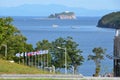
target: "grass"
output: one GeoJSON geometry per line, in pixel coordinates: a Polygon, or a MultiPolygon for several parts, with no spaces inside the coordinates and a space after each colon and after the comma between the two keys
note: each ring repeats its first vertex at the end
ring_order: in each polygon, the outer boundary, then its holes
{"type": "MultiPolygon", "coordinates": [[[[29,79],[0,79],[1,80],[69,80],[69,79],[31,79],[27,78],[29,79]]],[[[82,80],[89,80],[87,79],[79,79],[82,80]]],[[[71,79],[70,80],[74,80],[75,79],[71,79]]],[[[91,78],[90,80],[92,80],[91,78]]]]}
{"type": "MultiPolygon", "coordinates": [[[[14,80],[61,80],[59,79],[31,79],[27,78],[29,79],[11,79],[14,80]]],[[[12,80],[10,79],[0,79],[1,80],[12,80]]]]}
{"type": "Polygon", "coordinates": [[[31,67],[27,67],[29,66],[22,65],[15,63],[10,63],[9,61],[1,60],[0,58],[0,74],[49,74],[49,72],[38,69],[31,67]]]}
{"type": "MultiPolygon", "coordinates": [[[[75,79],[29,79],[29,78],[28,79],[0,79],[0,80],[75,80],[75,79]]],[[[117,80],[117,79],[77,79],[77,80],[117,80]]],[[[119,79],[118,79],[119,80],[119,79]]]]}
{"type": "Polygon", "coordinates": [[[27,78],[29,79],[0,79],[1,80],[61,80],[59,79],[31,79],[27,78]]]}

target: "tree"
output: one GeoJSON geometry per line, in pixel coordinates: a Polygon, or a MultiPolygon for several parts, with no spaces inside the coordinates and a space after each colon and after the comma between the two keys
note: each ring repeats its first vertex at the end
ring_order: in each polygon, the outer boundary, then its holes
{"type": "MultiPolygon", "coordinates": [[[[39,50],[49,50],[51,46],[51,43],[47,40],[38,41],[36,44],[37,45],[36,47],[35,50],[39,51],[39,50]]],[[[39,56],[41,58],[41,62],[42,62],[41,64],[44,68],[46,66],[48,67],[48,66],[51,66],[51,56],[49,52],[48,54],[41,54],[41,56],[39,56]],[[43,63],[43,64],[42,63],[43,63]]]]}
{"type": "Polygon", "coordinates": [[[52,42],[52,63],[55,67],[61,69],[59,68],[64,68],[65,66],[64,67],[65,63],[65,51],[63,49],[59,49],[56,47],[66,48],[67,56],[67,67],[69,70],[71,66],[73,66],[75,70],[75,73],[77,71],[77,67],[81,65],[83,63],[84,59],[82,55],[81,56],[82,51],[76,47],[80,46],[75,42],[73,41],[72,37],[67,37],[66,39],[64,38],[60,38],[62,37],[59,38],[52,42]]]}
{"type": "Polygon", "coordinates": [[[88,60],[93,60],[95,63],[96,67],[95,72],[95,76],[98,76],[101,68],[101,60],[105,59],[104,58],[104,56],[106,49],[103,49],[100,47],[96,48],[95,48],[91,51],[95,54],[94,55],[90,55],[88,56],[88,60]]]}
{"type": "Polygon", "coordinates": [[[27,39],[28,38],[24,37],[20,32],[19,34],[13,35],[8,39],[10,40],[6,40],[6,43],[8,47],[8,58],[10,59],[11,57],[11,60],[13,56],[14,57],[16,53],[20,53],[33,51],[33,46],[30,44],[26,43],[27,39]]]}
{"type": "Polygon", "coordinates": [[[16,28],[13,26],[11,22],[13,21],[13,19],[9,17],[5,18],[0,18],[0,45],[4,43],[5,40],[6,42],[7,38],[8,40],[10,36],[14,34],[15,31],[16,33],[16,28]]]}
{"type": "Polygon", "coordinates": [[[27,44],[27,38],[21,34],[21,33],[12,23],[13,19],[11,17],[7,17],[5,18],[0,18],[0,48],[1,46],[0,54],[2,57],[3,59],[4,55],[4,52],[5,50],[3,46],[2,47],[3,44],[7,46],[7,59],[13,59],[13,57],[14,57],[16,53],[20,52],[24,52],[32,50],[33,48],[31,44],[27,44]]]}
{"type": "Polygon", "coordinates": [[[39,41],[35,44],[38,46],[34,49],[37,50],[48,50],[49,49],[51,45],[48,40],[41,40],[43,41],[39,41]]]}

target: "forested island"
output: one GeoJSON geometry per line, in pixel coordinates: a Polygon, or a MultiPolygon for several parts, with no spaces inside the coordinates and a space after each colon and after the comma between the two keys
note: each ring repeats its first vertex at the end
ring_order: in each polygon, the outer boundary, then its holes
{"type": "Polygon", "coordinates": [[[57,13],[49,15],[48,19],[49,18],[53,18],[62,19],[76,19],[75,13],[74,12],[64,11],[66,12],[57,13]]]}
{"type": "Polygon", "coordinates": [[[106,28],[120,29],[120,11],[118,12],[113,12],[102,17],[99,21],[97,27],[106,28]]]}

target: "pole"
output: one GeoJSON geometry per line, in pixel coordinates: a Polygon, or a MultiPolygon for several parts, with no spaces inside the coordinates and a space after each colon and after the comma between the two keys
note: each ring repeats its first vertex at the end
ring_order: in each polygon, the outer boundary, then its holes
{"type": "Polygon", "coordinates": [[[67,74],[67,52],[66,48],[57,47],[57,48],[65,50],[65,74],[67,74]]]}
{"type": "Polygon", "coordinates": [[[43,66],[42,59],[42,53],[41,56],[41,70],[42,68],[42,64],[43,66]]]}
{"type": "Polygon", "coordinates": [[[7,59],[7,45],[5,45],[5,56],[7,59]]]}
{"type": "Polygon", "coordinates": [[[36,66],[36,53],[35,55],[35,68],[36,66]]]}
{"type": "Polygon", "coordinates": [[[47,54],[47,68],[48,66],[48,52],[47,54]]]}
{"type": "Polygon", "coordinates": [[[65,50],[65,74],[67,74],[67,53],[66,48],[64,48],[65,50]]]}
{"type": "MultiPolygon", "coordinates": [[[[5,48],[5,56],[7,59],[7,45],[3,44],[1,45],[4,46],[5,48]]],[[[1,49],[1,46],[0,47],[1,49]]]]}
{"type": "Polygon", "coordinates": [[[28,65],[28,59],[27,52],[25,53],[26,55],[26,65],[28,65]]]}
{"type": "Polygon", "coordinates": [[[44,62],[43,66],[44,64],[43,68],[45,71],[45,65],[46,67],[45,60],[45,54],[43,54],[44,58],[43,60],[44,62]]]}
{"type": "Polygon", "coordinates": [[[74,72],[74,66],[72,66],[73,72],[73,76],[74,74],[75,70],[74,72]]]}
{"type": "Polygon", "coordinates": [[[37,55],[38,59],[38,69],[39,67],[39,54],[37,55]]]}

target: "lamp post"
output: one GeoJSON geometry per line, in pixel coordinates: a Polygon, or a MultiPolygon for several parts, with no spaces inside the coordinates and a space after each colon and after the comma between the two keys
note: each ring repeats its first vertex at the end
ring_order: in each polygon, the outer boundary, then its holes
{"type": "Polygon", "coordinates": [[[3,46],[5,47],[5,57],[7,57],[7,45],[3,44],[0,46],[0,49],[2,45],[3,46]]]}
{"type": "Polygon", "coordinates": [[[57,47],[57,48],[65,50],[65,74],[67,74],[67,53],[66,48],[57,47]]]}
{"type": "Polygon", "coordinates": [[[73,71],[73,76],[74,74],[75,70],[74,72],[74,66],[71,66],[73,71]]]}

